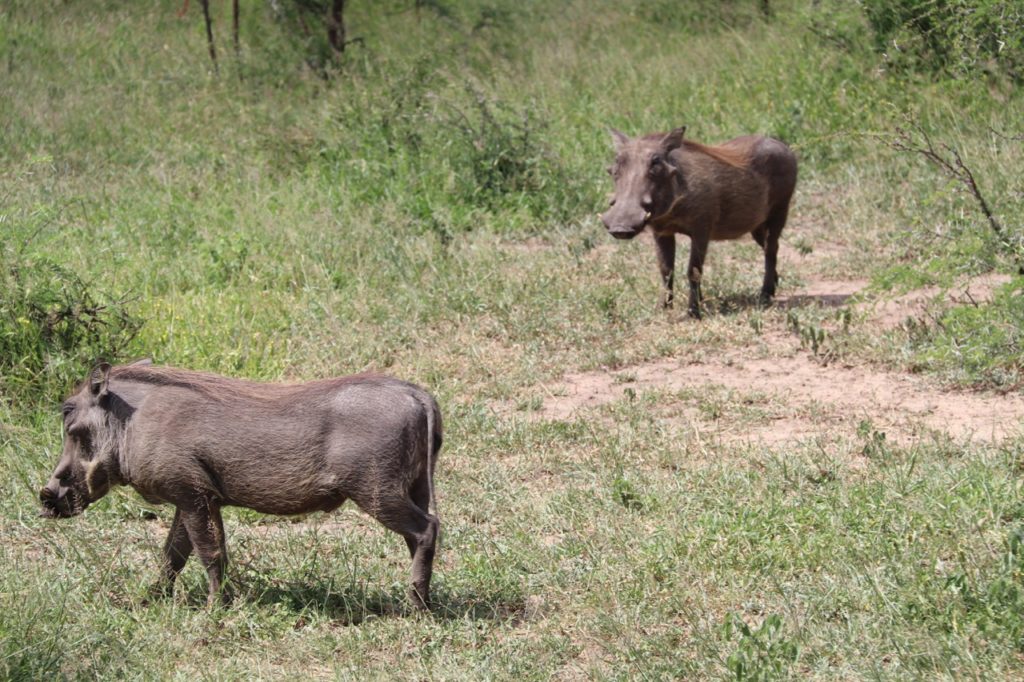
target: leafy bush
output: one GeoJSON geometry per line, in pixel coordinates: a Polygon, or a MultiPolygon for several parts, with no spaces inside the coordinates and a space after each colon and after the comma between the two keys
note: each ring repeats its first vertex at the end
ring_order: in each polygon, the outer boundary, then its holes
{"type": "Polygon", "coordinates": [[[674,29],[682,29],[695,34],[708,32],[718,28],[738,28],[747,25],[760,18],[772,16],[772,6],[770,0],[693,0],[683,3],[672,0],[654,0],[640,5],[636,11],[644,19],[660,26],[665,26],[674,29]]]}
{"type": "Polygon", "coordinates": [[[3,265],[0,269],[0,399],[25,401],[60,399],[58,393],[82,378],[96,358],[116,359],[139,330],[141,321],[129,313],[126,300],[112,298],[98,291],[75,273],[44,256],[25,253],[29,241],[16,239],[15,229],[5,234],[0,245],[3,265]]]}
{"type": "Polygon", "coordinates": [[[475,212],[521,211],[532,218],[566,220],[578,214],[584,204],[582,184],[547,142],[551,135],[547,117],[535,101],[518,106],[473,84],[455,84],[444,59],[425,58],[396,73],[373,74],[375,88],[338,102],[334,118],[344,132],[320,145],[319,156],[342,175],[354,164],[379,178],[360,186],[367,191],[360,199],[374,204],[394,200],[411,224],[439,234],[446,243],[454,233],[470,230],[480,222],[475,212]],[[399,176],[404,182],[402,193],[390,191],[399,176]]]}
{"type": "Polygon", "coordinates": [[[1015,0],[865,0],[864,7],[869,24],[873,30],[877,49],[885,53],[893,66],[917,68],[963,74],[972,74],[999,69],[1018,81],[1024,77],[1024,6],[1015,0]]]}
{"type": "MultiPolygon", "coordinates": [[[[450,105],[440,116],[440,128],[454,134],[453,145],[453,158],[461,167],[459,182],[461,191],[467,199],[484,207],[497,207],[513,196],[543,191],[550,179],[561,180],[556,161],[546,149],[544,142],[545,125],[537,116],[533,107],[518,108],[486,95],[478,89],[468,87],[469,104],[465,106],[450,105]]],[[[541,209],[541,202],[530,202],[532,207],[541,209]]]]}

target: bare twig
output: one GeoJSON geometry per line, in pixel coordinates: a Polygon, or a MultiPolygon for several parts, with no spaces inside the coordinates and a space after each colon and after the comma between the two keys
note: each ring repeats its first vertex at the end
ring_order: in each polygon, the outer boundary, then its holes
{"type": "Polygon", "coordinates": [[[239,0],[232,0],[232,17],[233,39],[234,49],[237,57],[240,51],[239,26],[239,0]]]}
{"type": "Polygon", "coordinates": [[[1001,139],[1005,141],[1019,142],[1024,141],[1024,134],[1018,135],[1008,135],[996,130],[990,126],[989,128],[990,132],[1001,139]]]}
{"type": "Polygon", "coordinates": [[[201,0],[208,42],[208,48],[211,59],[213,63],[215,73],[219,73],[217,58],[212,29],[212,25],[209,10],[209,0],[201,0]]]}
{"type": "Polygon", "coordinates": [[[979,187],[971,170],[963,161],[958,151],[944,142],[940,147],[951,156],[946,156],[937,149],[928,134],[917,123],[912,123],[909,131],[902,127],[896,127],[896,138],[889,141],[889,146],[898,151],[920,154],[937,166],[948,176],[966,185],[973,195],[995,234],[1001,239],[1005,236],[1003,227],[995,217],[979,187]]]}
{"type": "Polygon", "coordinates": [[[1002,224],[996,218],[983,194],[970,168],[966,165],[958,151],[944,142],[938,150],[929,136],[920,125],[914,122],[908,122],[909,128],[897,127],[895,138],[882,138],[885,143],[894,150],[919,154],[934,164],[949,177],[965,185],[974,197],[980,210],[985,216],[997,240],[1016,263],[1019,273],[1024,275],[1024,260],[1022,260],[1021,243],[1018,235],[1007,235],[1002,224]]]}

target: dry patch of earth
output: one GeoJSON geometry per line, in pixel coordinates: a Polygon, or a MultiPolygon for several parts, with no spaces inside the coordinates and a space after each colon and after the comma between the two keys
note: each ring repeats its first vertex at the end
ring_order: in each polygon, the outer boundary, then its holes
{"type": "Polygon", "coordinates": [[[942,391],[931,386],[920,377],[875,371],[862,367],[823,365],[807,352],[787,357],[752,359],[733,352],[717,360],[695,363],[670,358],[617,371],[599,371],[567,374],[559,384],[549,387],[549,395],[535,414],[537,418],[562,420],[626,397],[628,391],[665,390],[697,398],[711,387],[729,389],[732,399],[766,406],[767,423],[740,424],[734,433],[719,434],[729,439],[775,443],[806,438],[831,429],[853,432],[864,420],[901,442],[935,431],[955,437],[995,441],[1021,432],[1024,415],[1024,400],[1021,396],[942,391]]]}
{"type": "MultiPolygon", "coordinates": [[[[798,347],[792,335],[775,328],[765,329],[763,339],[771,344],[774,357],[755,357],[754,349],[736,348],[699,358],[669,358],[619,369],[569,373],[556,383],[542,387],[543,401],[528,417],[532,419],[568,420],[623,399],[634,399],[645,392],[656,391],[669,400],[668,418],[686,422],[722,441],[777,443],[803,440],[824,435],[854,435],[865,422],[895,442],[909,443],[927,435],[944,434],[960,440],[995,442],[1024,432],[1024,395],[942,390],[919,376],[888,372],[861,365],[828,364],[798,347]],[[720,401],[752,406],[757,417],[733,420],[708,417],[707,400],[720,401]]],[[[911,317],[920,317],[936,306],[989,301],[995,289],[1009,279],[1003,275],[991,275],[966,281],[946,291],[935,288],[917,290],[891,300],[857,299],[856,309],[866,314],[868,327],[880,332],[896,326],[911,317]]],[[[866,280],[814,281],[800,291],[778,299],[781,309],[815,305],[841,307],[867,286],[866,280]]]]}

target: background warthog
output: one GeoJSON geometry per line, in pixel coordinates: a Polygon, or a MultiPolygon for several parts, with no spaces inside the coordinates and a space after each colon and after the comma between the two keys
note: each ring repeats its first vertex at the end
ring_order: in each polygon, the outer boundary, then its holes
{"type": "Polygon", "coordinates": [[[78,514],[117,484],[130,485],[149,502],[174,504],[176,511],[164,549],[162,575],[154,591],[170,595],[174,581],[194,549],[208,572],[210,602],[228,595],[222,588],[227,558],[221,508],[233,504],[269,514],[296,514],[337,509],[348,497],[384,525],[404,537],[413,559],[412,599],[417,606],[426,608],[439,525],[434,509],[433,468],[442,440],[440,411],[433,397],[418,386],[385,376],[359,375],[300,384],[263,384],[178,369],[154,367],[145,361],[125,366],[99,365],[63,405],[65,438],[61,461],[40,494],[45,517],[68,517],[78,514]]]}
{"type": "Polygon", "coordinates": [[[765,252],[765,275],[760,298],[767,304],[774,295],[777,281],[776,261],[779,238],[784,227],[797,176],[796,158],[790,149],[779,140],[758,136],[738,137],[719,146],[707,146],[684,139],[685,126],[666,134],[658,133],[632,139],[617,131],[612,131],[616,152],[615,163],[608,169],[615,182],[615,191],[608,211],[601,216],[608,231],[616,238],[630,239],[649,226],[654,236],[665,293],[663,301],[666,308],[672,306],[676,232],[691,238],[690,260],[687,274],[690,285],[689,315],[700,318],[700,279],[709,241],[735,239],[749,232],[765,252]]]}

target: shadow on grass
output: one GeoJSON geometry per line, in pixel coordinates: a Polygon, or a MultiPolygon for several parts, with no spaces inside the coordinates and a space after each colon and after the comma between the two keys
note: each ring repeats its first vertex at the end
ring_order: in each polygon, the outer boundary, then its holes
{"type": "Polygon", "coordinates": [[[845,305],[854,294],[850,293],[781,296],[774,299],[772,303],[765,305],[760,299],[759,293],[732,293],[717,297],[709,297],[704,300],[703,312],[706,316],[725,316],[734,315],[752,309],[763,309],[776,308],[782,310],[788,310],[807,307],[839,308],[845,305]]]}
{"type": "MultiPolygon", "coordinates": [[[[370,618],[414,616],[419,613],[411,604],[406,587],[397,585],[390,589],[379,589],[360,583],[340,585],[330,580],[314,579],[307,583],[287,583],[264,576],[249,573],[240,580],[235,592],[234,601],[262,606],[282,606],[298,614],[311,612],[344,625],[357,625],[370,618]]],[[[498,591],[491,593],[484,592],[454,593],[440,586],[433,589],[430,614],[434,619],[449,620],[481,620],[502,621],[523,619],[526,609],[525,600],[521,595],[498,591]]],[[[189,594],[189,603],[205,604],[205,594],[189,594]]]]}
{"type": "Polygon", "coordinates": [[[750,309],[762,309],[766,307],[761,301],[758,292],[750,293],[731,293],[720,296],[708,296],[703,299],[703,314],[710,317],[734,315],[750,309]]]}
{"type": "Polygon", "coordinates": [[[838,308],[844,306],[854,293],[841,293],[839,294],[797,295],[778,299],[775,303],[775,307],[785,310],[812,306],[832,308],[838,308]]]}

